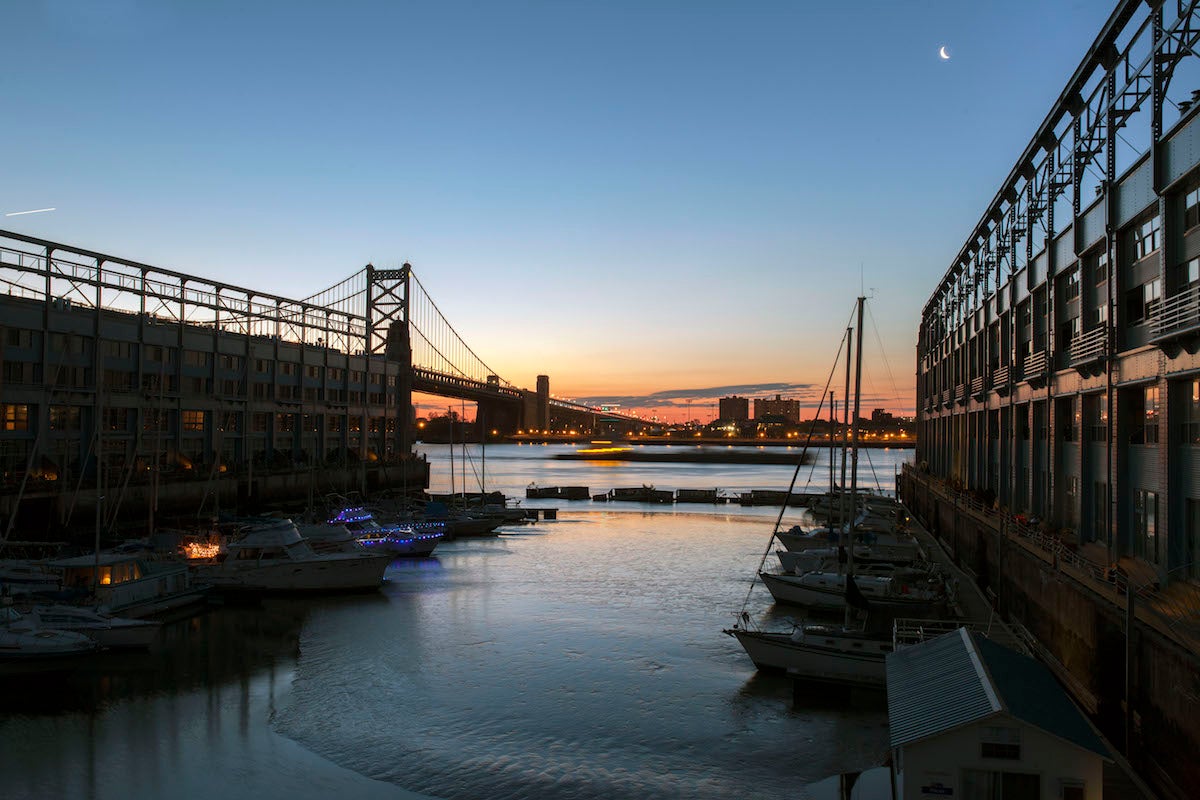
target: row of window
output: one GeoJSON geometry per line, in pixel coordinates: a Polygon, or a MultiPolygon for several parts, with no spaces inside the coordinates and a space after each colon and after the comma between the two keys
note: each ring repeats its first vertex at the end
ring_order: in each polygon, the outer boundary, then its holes
{"type": "MultiPolygon", "coordinates": [[[[251,414],[251,431],[261,433],[269,431],[274,423],[274,429],[279,432],[291,432],[297,430],[316,431],[323,420],[326,432],[361,431],[361,417],[357,416],[297,414],[257,412],[251,414]]],[[[243,414],[236,412],[207,412],[203,410],[188,409],[180,412],[180,429],[186,433],[203,433],[211,421],[215,419],[216,429],[222,432],[240,432],[243,414]]],[[[77,432],[82,429],[85,406],[50,405],[48,414],[50,430],[57,432],[77,432]]],[[[7,431],[32,431],[31,415],[33,407],[27,404],[10,404],[0,405],[0,429],[7,431]]],[[[109,432],[128,432],[134,427],[138,409],[128,408],[107,408],[102,411],[105,430],[109,432]]],[[[142,411],[144,431],[157,432],[169,431],[176,411],[150,408],[142,411]]],[[[396,431],[396,418],[369,417],[368,428],[371,432],[396,431]]]]}

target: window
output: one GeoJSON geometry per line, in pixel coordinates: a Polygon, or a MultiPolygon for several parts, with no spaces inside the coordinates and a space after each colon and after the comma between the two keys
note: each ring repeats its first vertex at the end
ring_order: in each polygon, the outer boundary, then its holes
{"type": "Polygon", "coordinates": [[[259,374],[270,374],[271,370],[271,361],[264,359],[255,359],[255,371],[259,374]]]}
{"type": "Polygon", "coordinates": [[[1060,352],[1069,352],[1072,343],[1074,339],[1081,331],[1080,321],[1078,317],[1072,317],[1061,324],[1059,328],[1057,345],[1060,352]]]}
{"type": "Polygon", "coordinates": [[[1157,493],[1139,489],[1134,492],[1134,546],[1135,554],[1151,561],[1158,562],[1159,558],[1157,532],[1158,501],[1157,493]]]}
{"type": "Polygon", "coordinates": [[[1180,278],[1182,287],[1190,287],[1194,286],[1200,282],[1200,256],[1189,260],[1180,266],[1180,278]]]}
{"type": "Polygon", "coordinates": [[[1085,800],[1086,795],[1084,782],[1077,780],[1067,780],[1065,779],[1060,781],[1059,800],[1085,800]]]}
{"type": "Polygon", "coordinates": [[[1193,445],[1200,445],[1200,379],[1193,379],[1184,384],[1185,393],[1181,410],[1183,418],[1182,429],[1182,443],[1193,445]]]}
{"type": "Polygon", "coordinates": [[[1092,278],[1093,285],[1099,286],[1107,281],[1108,275],[1108,255],[1107,251],[1102,251],[1094,256],[1091,264],[1092,278]]]}
{"type": "Polygon", "coordinates": [[[269,430],[270,420],[270,414],[263,412],[255,412],[252,416],[252,431],[258,433],[264,433],[269,430]]]}
{"type": "Polygon", "coordinates": [[[1062,291],[1061,301],[1066,302],[1076,299],[1079,295],[1080,291],[1079,270],[1073,267],[1064,277],[1063,282],[1061,287],[1062,291]]]}
{"type": "Polygon", "coordinates": [[[1108,436],[1107,404],[1105,394],[1101,393],[1083,396],[1083,415],[1088,441],[1096,443],[1107,443],[1108,436]]]}
{"type": "Polygon", "coordinates": [[[243,365],[243,359],[241,356],[233,355],[220,355],[220,365],[223,369],[230,370],[241,370],[243,365]]]}
{"type": "Polygon", "coordinates": [[[341,431],[343,426],[342,425],[343,417],[330,415],[326,417],[326,431],[332,433],[341,431]]]}
{"type": "Polygon", "coordinates": [[[144,346],[145,360],[157,362],[164,364],[174,364],[175,360],[175,348],[152,345],[144,346]]]}
{"type": "MultiPolygon", "coordinates": [[[[1160,395],[1158,386],[1145,386],[1141,393],[1141,417],[1136,419],[1131,427],[1130,444],[1157,444],[1159,440],[1158,428],[1159,418],[1159,401],[1160,395]]],[[[1134,412],[1138,412],[1135,407],[1134,412]]]]}
{"type": "Polygon", "coordinates": [[[143,429],[146,431],[155,431],[164,432],[168,430],[169,422],[169,411],[154,409],[146,409],[143,413],[143,429]]]}
{"type": "Polygon", "coordinates": [[[1061,441],[1072,442],[1077,440],[1079,423],[1080,419],[1078,409],[1078,398],[1071,397],[1058,399],[1058,424],[1060,428],[1061,441]]]}
{"type": "Polygon", "coordinates": [[[989,758],[1019,760],[1021,756],[1021,747],[1020,730],[1016,728],[1000,726],[985,726],[980,729],[980,750],[981,758],[989,758]]]}
{"type": "Polygon", "coordinates": [[[52,405],[49,410],[49,421],[50,429],[56,431],[77,431],[81,429],[81,408],[76,406],[62,406],[52,405]]]}
{"type": "Polygon", "coordinates": [[[193,367],[206,367],[210,365],[211,361],[211,354],[207,352],[196,351],[192,350],[185,350],[184,355],[184,364],[193,367]]]}
{"type": "Polygon", "coordinates": [[[6,330],[5,339],[5,343],[9,346],[23,348],[32,348],[34,339],[32,330],[25,329],[10,328],[6,330]]]}
{"type": "Polygon", "coordinates": [[[204,412],[200,410],[184,410],[182,413],[183,430],[193,432],[202,432],[204,429],[204,412]]]}
{"type": "Polygon", "coordinates": [[[1200,500],[1188,498],[1185,501],[1185,535],[1187,570],[1188,575],[1193,579],[1200,578],[1200,500]]]}
{"type": "Polygon", "coordinates": [[[277,432],[294,432],[295,428],[295,414],[278,414],[276,417],[277,432]]]}
{"type": "Polygon", "coordinates": [[[128,359],[133,357],[134,344],[130,342],[103,340],[101,343],[101,352],[104,356],[117,358],[128,359]]]}
{"type": "Polygon", "coordinates": [[[1147,321],[1153,317],[1157,310],[1161,300],[1161,280],[1156,278],[1146,283],[1133,288],[1126,293],[1126,312],[1128,324],[1135,324],[1147,321]]]}
{"type": "Polygon", "coordinates": [[[297,374],[297,364],[289,362],[280,362],[278,366],[280,375],[293,376],[297,374]]]}
{"type": "Polygon", "coordinates": [[[1185,229],[1189,229],[1194,227],[1200,223],[1200,186],[1188,192],[1185,196],[1185,229]]]}
{"type": "Polygon", "coordinates": [[[308,365],[306,368],[306,377],[313,379],[319,379],[321,374],[321,367],[313,365],[308,365]]]}
{"type": "Polygon", "coordinates": [[[41,364],[29,362],[11,361],[6,360],[3,364],[2,375],[4,384],[40,384],[42,380],[42,373],[41,364]]]}
{"type": "Polygon", "coordinates": [[[103,371],[102,376],[102,388],[115,392],[129,392],[133,390],[137,383],[137,377],[135,372],[122,370],[114,370],[108,369],[103,371]]]}
{"type": "Polygon", "coordinates": [[[107,430],[118,432],[129,430],[129,423],[130,415],[132,410],[127,408],[108,408],[104,410],[104,424],[107,430]]]}
{"type": "Polygon", "coordinates": [[[1159,248],[1160,240],[1160,217],[1156,215],[1140,225],[1135,234],[1134,247],[1135,260],[1140,260],[1148,256],[1159,248]]]}
{"type": "Polygon", "coordinates": [[[25,431],[29,430],[29,406],[26,404],[5,404],[2,406],[3,414],[3,430],[8,431],[25,431]]]}

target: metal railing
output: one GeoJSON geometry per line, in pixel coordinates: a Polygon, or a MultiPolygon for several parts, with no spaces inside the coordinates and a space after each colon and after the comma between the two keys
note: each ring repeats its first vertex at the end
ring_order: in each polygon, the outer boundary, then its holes
{"type": "Polygon", "coordinates": [[[1152,336],[1157,339],[1200,327],[1200,285],[1196,285],[1162,301],[1152,319],[1152,336]]]}
{"type": "Polygon", "coordinates": [[[902,472],[910,479],[919,479],[933,491],[961,508],[968,508],[980,515],[999,521],[1001,533],[1024,540],[1049,555],[1052,566],[1057,572],[1066,567],[1085,578],[1113,586],[1117,596],[1125,596],[1132,591],[1138,599],[1138,610],[1154,616],[1161,625],[1174,634],[1177,642],[1190,649],[1200,646],[1200,601],[1182,601],[1168,596],[1157,581],[1137,583],[1119,567],[1094,561],[1076,552],[1071,544],[1058,535],[1035,526],[1026,516],[986,506],[975,497],[930,474],[918,472],[914,465],[902,464],[902,472]]]}
{"type": "Polygon", "coordinates": [[[1042,376],[1047,372],[1048,358],[1046,350],[1042,350],[1028,354],[1024,361],[1024,377],[1028,379],[1042,376]]]}
{"type": "Polygon", "coordinates": [[[1072,366],[1084,364],[1105,358],[1107,349],[1107,326],[1101,326],[1080,333],[1073,337],[1070,347],[1070,362],[1072,366]]]}

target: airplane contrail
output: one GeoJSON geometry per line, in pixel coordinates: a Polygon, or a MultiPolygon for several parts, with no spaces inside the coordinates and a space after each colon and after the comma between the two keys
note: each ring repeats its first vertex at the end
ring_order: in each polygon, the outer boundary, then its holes
{"type": "Polygon", "coordinates": [[[46,208],[31,210],[7,213],[4,216],[9,217],[54,211],[57,208],[51,207],[50,208],[46,208]]]}

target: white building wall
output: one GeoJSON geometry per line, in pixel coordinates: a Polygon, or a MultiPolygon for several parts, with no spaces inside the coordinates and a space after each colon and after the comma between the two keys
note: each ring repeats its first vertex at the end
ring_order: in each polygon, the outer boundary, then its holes
{"type": "Polygon", "coordinates": [[[1003,714],[903,747],[896,763],[903,769],[903,800],[976,800],[964,796],[961,786],[963,769],[1040,774],[1041,778],[1041,800],[1058,800],[1060,796],[1060,780],[1083,780],[1086,800],[1101,800],[1103,760],[1100,756],[1003,714]],[[997,725],[1020,728],[1021,734],[1021,758],[1017,760],[980,758],[980,728],[997,725]],[[950,794],[927,793],[922,790],[937,783],[952,790],[950,794]]]}

